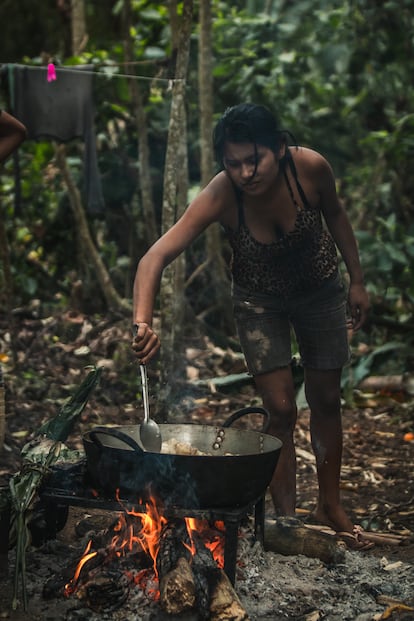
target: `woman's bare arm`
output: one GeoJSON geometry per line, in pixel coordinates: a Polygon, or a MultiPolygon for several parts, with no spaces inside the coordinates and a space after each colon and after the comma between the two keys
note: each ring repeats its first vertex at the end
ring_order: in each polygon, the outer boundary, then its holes
{"type": "Polygon", "coordinates": [[[0,162],[2,162],[23,142],[26,137],[26,129],[24,125],[14,117],[3,110],[4,111],[0,111],[0,162]]]}
{"type": "Polygon", "coordinates": [[[337,246],[346,266],[350,281],[349,286],[348,301],[354,330],[358,330],[363,325],[367,318],[369,309],[369,297],[364,285],[363,273],[361,265],[357,243],[349,218],[342,204],[337,195],[334,175],[330,164],[320,155],[315,164],[317,171],[316,177],[319,181],[319,188],[321,209],[328,228],[337,246]]]}
{"type": "Polygon", "coordinates": [[[133,323],[139,325],[134,340],[133,347],[142,363],[146,363],[153,357],[160,347],[159,338],[152,328],[153,313],[156,296],[158,292],[163,271],[180,254],[212,223],[220,220],[226,205],[227,188],[229,183],[223,173],[219,173],[189,206],[177,223],[158,240],[139,261],[134,282],[133,295],[133,323]]]}

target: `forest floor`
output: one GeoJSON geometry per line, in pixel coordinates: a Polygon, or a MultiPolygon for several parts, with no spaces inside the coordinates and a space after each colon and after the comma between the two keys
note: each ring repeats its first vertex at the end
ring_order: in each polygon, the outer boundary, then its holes
{"type": "MultiPolygon", "coordinates": [[[[344,446],[341,491],[344,504],[355,522],[371,533],[397,534],[400,544],[380,543],[367,552],[347,552],[346,562],[332,574],[321,578],[326,569],[314,559],[306,559],[301,555],[284,559],[272,553],[262,553],[244,559],[244,566],[251,564],[250,585],[240,580],[240,595],[252,621],[277,619],[374,621],[381,619],[414,619],[412,584],[414,580],[414,441],[408,441],[414,429],[414,397],[401,389],[391,390],[385,385],[376,391],[354,390],[353,405],[343,404],[344,446]],[[295,596],[288,590],[288,575],[295,586],[295,596]],[[265,584],[272,587],[272,595],[264,596],[265,584]],[[325,582],[323,593],[319,592],[321,580],[325,582]]],[[[0,454],[0,488],[21,468],[21,449],[40,425],[52,417],[85,377],[90,364],[104,367],[100,386],[95,390],[67,442],[70,448],[82,450],[82,434],[96,424],[135,424],[143,418],[138,374],[130,347],[131,339],[128,321],[90,318],[68,312],[50,318],[22,315],[12,337],[7,333],[5,320],[0,318],[1,335],[0,348],[5,375],[7,424],[4,446],[0,454]],[[11,337],[14,344],[15,360],[11,360],[11,337]]],[[[247,405],[260,404],[251,381],[241,374],[245,369],[240,353],[213,345],[207,338],[193,340],[186,350],[181,395],[176,396],[168,422],[210,425],[221,422],[234,411],[247,405]]],[[[20,602],[17,612],[11,609],[14,550],[9,551],[9,576],[0,578],[0,618],[15,621],[30,621],[48,619],[162,619],[154,611],[130,616],[128,611],[94,616],[93,612],[74,612],[66,600],[50,602],[42,600],[42,583],[63,564],[67,550],[58,547],[53,551],[45,544],[41,549],[30,548],[27,554],[29,606],[25,613],[20,602]]],[[[317,492],[315,469],[309,433],[309,411],[304,407],[300,410],[295,434],[298,462],[298,517],[304,517],[314,506],[317,492]]],[[[75,522],[82,518],[78,510],[70,512],[68,523],[58,536],[61,545],[73,546],[75,522]]],[[[157,415],[157,373],[149,368],[151,410],[157,415]]],[[[254,417],[236,424],[243,428],[258,428],[259,421],[254,417]]],[[[266,516],[273,515],[271,501],[266,498],[266,516]]]]}

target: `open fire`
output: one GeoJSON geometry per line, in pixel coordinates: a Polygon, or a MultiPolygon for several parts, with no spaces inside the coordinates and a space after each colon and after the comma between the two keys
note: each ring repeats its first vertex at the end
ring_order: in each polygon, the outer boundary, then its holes
{"type": "Polygon", "coordinates": [[[116,521],[106,533],[105,540],[89,541],[70,579],[65,585],[63,591],[66,598],[75,595],[93,610],[99,611],[119,608],[125,601],[131,588],[141,588],[147,598],[158,603],[164,612],[170,615],[177,615],[192,609],[197,611],[200,619],[248,619],[230,581],[224,572],[225,524],[222,520],[211,521],[192,517],[167,518],[152,496],[145,504],[145,510],[130,509],[124,505],[118,495],[118,501],[122,509],[116,521]]]}

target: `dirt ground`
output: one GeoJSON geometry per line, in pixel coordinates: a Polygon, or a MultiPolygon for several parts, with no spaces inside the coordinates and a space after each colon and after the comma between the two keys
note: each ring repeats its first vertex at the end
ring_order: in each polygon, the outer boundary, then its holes
{"type": "MultiPolygon", "coordinates": [[[[413,397],[401,391],[382,390],[370,393],[355,391],[353,407],[343,406],[344,444],[341,496],[353,520],[367,531],[399,535],[400,544],[378,544],[367,552],[346,551],[344,562],[335,568],[327,567],[317,559],[300,555],[288,557],[260,550],[250,540],[248,531],[239,545],[241,558],[236,588],[252,621],[279,619],[346,621],[376,621],[382,619],[414,619],[412,585],[414,581],[414,441],[406,440],[408,432],[414,432],[413,397]]],[[[19,333],[20,372],[5,373],[7,423],[5,444],[0,456],[0,485],[5,486],[21,464],[20,451],[32,432],[55,413],[58,407],[85,375],[84,366],[89,363],[102,364],[105,369],[100,387],[90,400],[68,441],[70,447],[82,449],[82,432],[96,424],[133,424],[143,416],[139,393],[129,378],[133,371],[133,362],[128,358],[129,336],[127,325],[104,322],[86,329],[87,321],[58,318],[47,323],[31,319],[22,323],[19,333]],[[125,347],[120,354],[119,343],[125,347]]],[[[27,559],[28,610],[24,613],[21,600],[16,611],[11,610],[15,550],[9,550],[9,576],[0,580],[0,618],[15,621],[34,621],[48,619],[163,619],[162,615],[136,595],[116,612],[97,614],[65,599],[43,600],[42,584],[63,567],[68,557],[80,545],[73,526],[86,514],[79,508],[70,510],[69,518],[57,541],[47,542],[39,548],[29,548],[27,559]]],[[[236,381],[223,386],[207,382],[184,395],[180,412],[170,422],[209,424],[220,422],[238,408],[258,402],[250,381],[236,381]]],[[[298,466],[298,518],[303,519],[314,506],[316,495],[315,467],[309,436],[308,411],[304,408],[300,413],[296,431],[298,466]]],[[[198,350],[194,347],[188,349],[186,375],[193,379],[222,377],[243,371],[239,355],[207,344],[198,350]]],[[[257,427],[258,421],[254,418],[240,423],[244,427],[257,427]]],[[[150,377],[150,397],[155,408],[154,379],[150,377]]],[[[266,517],[273,514],[271,503],[267,497],[266,517]]]]}

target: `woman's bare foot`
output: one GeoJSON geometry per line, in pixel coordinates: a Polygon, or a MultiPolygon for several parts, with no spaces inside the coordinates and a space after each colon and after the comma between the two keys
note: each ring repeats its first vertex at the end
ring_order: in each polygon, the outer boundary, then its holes
{"type": "Polygon", "coordinates": [[[354,529],[354,525],[341,505],[337,505],[336,507],[324,508],[317,506],[315,510],[311,514],[312,520],[316,523],[326,525],[328,526],[337,532],[346,532],[353,533],[354,529]]]}
{"type": "Polygon", "coordinates": [[[319,524],[329,526],[332,530],[336,532],[336,536],[351,550],[365,551],[371,549],[374,545],[374,543],[365,538],[363,529],[360,526],[354,525],[345,512],[340,504],[336,507],[325,510],[318,507],[310,515],[313,522],[319,524]]]}

